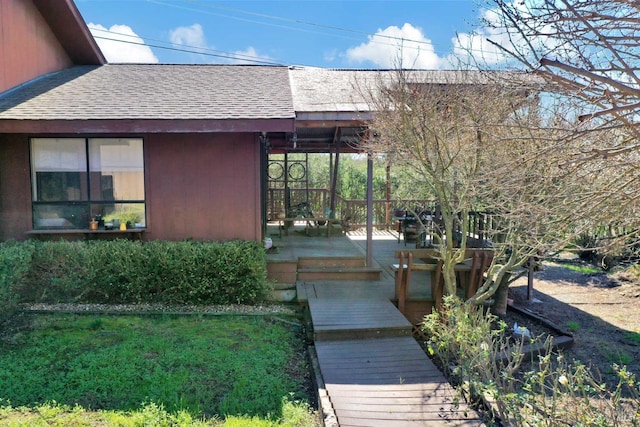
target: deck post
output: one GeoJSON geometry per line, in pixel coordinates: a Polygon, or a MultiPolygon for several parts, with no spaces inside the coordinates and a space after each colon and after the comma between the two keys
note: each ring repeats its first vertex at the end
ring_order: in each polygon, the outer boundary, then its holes
{"type": "Polygon", "coordinates": [[[367,207],[366,240],[367,238],[366,247],[366,263],[367,267],[371,267],[373,263],[372,237],[373,231],[373,159],[372,154],[370,151],[367,155],[367,186],[366,197],[367,207]]]}

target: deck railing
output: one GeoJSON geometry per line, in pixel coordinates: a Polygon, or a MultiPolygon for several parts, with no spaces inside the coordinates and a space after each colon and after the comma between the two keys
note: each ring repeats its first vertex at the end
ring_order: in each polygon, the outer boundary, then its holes
{"type": "MultiPolygon", "coordinates": [[[[396,223],[394,212],[396,208],[423,209],[432,212],[436,212],[436,202],[432,200],[397,200],[373,199],[373,226],[379,229],[395,229],[396,223]]],[[[330,190],[317,188],[303,189],[290,188],[289,193],[289,206],[293,206],[303,202],[309,203],[316,217],[327,217],[330,213],[330,190]]],[[[366,223],[367,211],[366,200],[352,199],[346,199],[336,194],[335,207],[335,218],[342,219],[348,219],[351,227],[364,227],[366,223]]],[[[487,231],[493,229],[493,219],[491,215],[485,212],[470,212],[468,226],[468,237],[477,240],[480,244],[485,240],[487,231]]],[[[285,192],[283,188],[270,188],[268,192],[268,220],[276,220],[280,212],[286,212],[285,203],[285,192]]]]}

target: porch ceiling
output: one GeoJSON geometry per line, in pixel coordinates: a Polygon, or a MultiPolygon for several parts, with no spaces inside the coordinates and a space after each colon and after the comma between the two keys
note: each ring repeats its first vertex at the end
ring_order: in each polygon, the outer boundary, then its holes
{"type": "Polygon", "coordinates": [[[296,122],[296,129],[295,133],[282,133],[275,135],[269,134],[269,141],[272,153],[296,152],[303,153],[328,153],[336,150],[339,141],[340,151],[344,153],[354,153],[362,151],[360,147],[361,143],[366,128],[363,124],[351,123],[344,124],[336,123],[319,127],[309,127],[301,126],[300,122],[296,122]]]}

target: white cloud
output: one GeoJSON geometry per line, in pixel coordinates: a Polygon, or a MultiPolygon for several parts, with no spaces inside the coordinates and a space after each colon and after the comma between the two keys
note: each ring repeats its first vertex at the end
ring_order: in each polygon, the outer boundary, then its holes
{"type": "Polygon", "coordinates": [[[338,52],[336,49],[332,49],[332,50],[325,51],[323,56],[324,60],[328,62],[332,62],[336,60],[338,56],[338,52]]]}
{"type": "Polygon", "coordinates": [[[193,51],[193,58],[194,62],[200,62],[207,61],[211,63],[253,64],[256,62],[250,60],[253,59],[270,60],[268,56],[258,54],[255,48],[251,46],[244,50],[239,50],[232,52],[216,52],[214,46],[208,44],[203,28],[200,24],[196,23],[189,26],[178,27],[170,31],[169,35],[171,43],[177,46],[183,46],[185,49],[193,51]],[[205,60],[203,55],[197,54],[198,50],[206,54],[214,54],[219,56],[210,58],[209,60],[205,60]]]}
{"type": "MultiPolygon", "coordinates": [[[[525,41],[521,34],[513,28],[509,30],[503,28],[505,20],[509,24],[509,19],[502,16],[500,10],[482,10],[479,19],[484,25],[480,26],[472,33],[462,33],[452,39],[453,49],[453,54],[449,56],[450,60],[479,66],[490,67],[496,66],[501,67],[511,65],[522,66],[512,57],[497,46],[502,46],[507,49],[518,52],[526,57],[531,48],[539,52],[557,51],[559,47],[558,41],[552,37],[542,36],[532,37],[525,41]]],[[[524,1],[517,1],[509,5],[525,16],[530,14],[524,1]]],[[[539,29],[542,34],[552,34],[556,31],[548,24],[539,29]]],[[[562,52],[567,55],[574,55],[575,53],[570,45],[565,45],[562,52]]]]}
{"type": "Polygon", "coordinates": [[[109,29],[99,24],[89,23],[88,27],[95,38],[98,45],[109,63],[158,63],[159,61],[149,46],[145,45],[143,40],[128,25],[112,25],[109,29]]]}
{"type": "Polygon", "coordinates": [[[208,48],[202,25],[196,23],[190,26],[178,27],[170,31],[170,40],[173,44],[201,48],[208,48]]]}
{"type": "Polygon", "coordinates": [[[255,64],[256,62],[250,60],[254,59],[260,61],[268,61],[272,60],[269,56],[265,55],[259,54],[254,47],[249,47],[242,51],[238,51],[232,52],[236,59],[231,59],[231,62],[235,64],[255,64]]]}
{"type": "MultiPolygon", "coordinates": [[[[504,30],[485,27],[480,27],[473,33],[461,33],[451,39],[453,46],[453,54],[449,58],[450,62],[458,61],[467,64],[471,62],[489,66],[508,62],[511,59],[495,44],[509,47],[518,37],[514,34],[508,35],[504,30]],[[469,61],[473,57],[473,61],[469,61]],[[490,40],[496,44],[491,43],[490,40]]],[[[500,21],[496,11],[490,10],[484,10],[481,14],[481,22],[497,23],[500,21]]]]}
{"type": "Polygon", "coordinates": [[[385,29],[380,29],[373,35],[368,37],[368,42],[347,50],[346,56],[350,62],[357,63],[370,62],[381,68],[396,68],[400,65],[405,68],[435,69],[442,66],[442,59],[435,53],[433,45],[430,39],[426,38],[421,29],[406,22],[402,27],[390,26],[385,29]]]}

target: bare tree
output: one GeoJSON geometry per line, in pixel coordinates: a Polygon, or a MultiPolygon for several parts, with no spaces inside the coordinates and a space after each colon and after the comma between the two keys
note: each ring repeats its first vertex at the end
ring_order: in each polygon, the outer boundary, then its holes
{"type": "Polygon", "coordinates": [[[569,167],[580,162],[591,162],[589,180],[603,179],[607,198],[601,201],[600,226],[608,229],[607,238],[601,241],[610,251],[623,246],[637,245],[640,178],[639,168],[640,130],[638,124],[640,104],[640,2],[627,0],[535,0],[529,1],[483,0],[484,5],[493,12],[485,15],[484,25],[491,27],[494,37],[489,42],[510,57],[547,82],[547,87],[553,90],[555,96],[561,96],[572,102],[575,113],[568,116],[575,118],[573,135],[565,136],[576,149],[568,154],[564,162],[569,167]],[[581,139],[587,143],[575,144],[576,139],[581,139]]]}
{"type": "Polygon", "coordinates": [[[502,31],[502,37],[488,41],[569,95],[585,101],[581,120],[610,115],[620,124],[630,125],[634,129],[635,115],[640,105],[640,79],[638,75],[640,56],[640,2],[625,0],[541,0],[525,1],[487,0],[485,5],[495,10],[484,23],[496,32],[502,31]]]}
{"type": "Polygon", "coordinates": [[[396,167],[410,168],[421,184],[427,184],[437,199],[442,213],[441,238],[435,246],[442,261],[446,294],[456,294],[455,265],[463,261],[469,241],[468,217],[471,211],[491,212],[495,226],[488,234],[496,255],[483,285],[470,302],[478,304],[497,296],[498,313],[506,308],[506,291],[510,276],[533,255],[563,247],[576,235],[592,225],[593,212],[598,210],[591,193],[600,191],[600,184],[583,178],[591,165],[583,163],[567,164],[566,159],[584,139],[569,139],[574,131],[565,127],[564,114],[541,113],[541,103],[535,91],[528,89],[521,75],[516,85],[510,84],[509,73],[486,74],[477,72],[442,73],[437,84],[429,72],[409,72],[400,69],[380,82],[376,91],[371,91],[372,109],[378,112],[373,121],[367,148],[378,152],[393,153],[396,167]]]}

